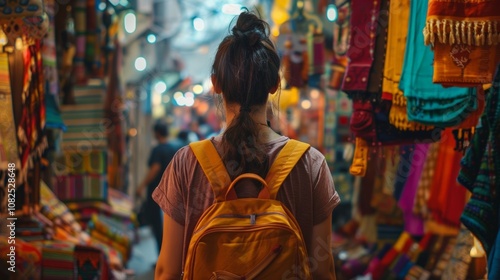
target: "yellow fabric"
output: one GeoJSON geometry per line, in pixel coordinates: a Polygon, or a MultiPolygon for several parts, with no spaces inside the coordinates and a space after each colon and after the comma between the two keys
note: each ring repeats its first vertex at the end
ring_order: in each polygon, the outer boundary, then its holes
{"type": "MultiPolygon", "coordinates": [[[[206,210],[196,225],[189,246],[184,269],[184,279],[280,279],[285,275],[302,279],[312,279],[309,267],[306,246],[299,226],[292,214],[278,201],[274,199],[248,198],[237,199],[225,201],[221,199],[206,210]]],[[[261,182],[276,194],[280,185],[288,175],[295,164],[310,146],[294,140],[289,140],[274,162],[265,181],[260,177],[261,182]]],[[[210,182],[217,184],[219,193],[229,192],[231,188],[227,184],[226,172],[221,171],[224,166],[210,139],[190,144],[193,151],[210,182]]],[[[255,174],[251,175],[247,174],[241,175],[232,182],[231,186],[241,178],[255,178],[255,174]]]]}
{"type": "Polygon", "coordinates": [[[399,88],[399,84],[403,68],[404,57],[406,45],[406,39],[408,31],[410,6],[410,0],[391,0],[389,11],[390,12],[388,29],[386,53],[382,90],[385,96],[392,95],[392,106],[389,115],[389,122],[396,127],[402,130],[418,130],[425,129],[425,126],[408,120],[406,105],[406,99],[403,95],[403,93],[399,88]]]}
{"type": "Polygon", "coordinates": [[[364,177],[365,176],[368,163],[368,146],[367,141],[363,139],[358,137],[357,139],[356,137],[356,145],[352,164],[351,165],[349,172],[350,170],[351,175],[356,176],[364,177]]]}

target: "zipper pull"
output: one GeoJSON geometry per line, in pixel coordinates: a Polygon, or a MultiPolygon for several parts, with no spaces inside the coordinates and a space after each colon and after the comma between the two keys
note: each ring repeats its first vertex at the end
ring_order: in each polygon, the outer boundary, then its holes
{"type": "Polygon", "coordinates": [[[255,225],[256,223],[256,214],[251,214],[250,217],[250,221],[251,225],[255,225]]]}

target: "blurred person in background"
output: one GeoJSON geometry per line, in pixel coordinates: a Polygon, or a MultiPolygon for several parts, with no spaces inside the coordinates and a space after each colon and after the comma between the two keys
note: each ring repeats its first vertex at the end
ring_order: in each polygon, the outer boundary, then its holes
{"type": "Polygon", "coordinates": [[[181,146],[177,142],[169,141],[169,126],[164,120],[157,120],[153,127],[154,136],[158,144],[151,151],[148,162],[148,170],[140,184],[136,190],[136,197],[141,198],[145,198],[143,202],[142,208],[144,220],[144,224],[150,226],[157,243],[158,252],[160,251],[162,240],[162,236],[163,220],[161,210],[157,203],[153,202],[152,195],[154,189],[158,186],[164,171],[177,151],[181,146]]]}

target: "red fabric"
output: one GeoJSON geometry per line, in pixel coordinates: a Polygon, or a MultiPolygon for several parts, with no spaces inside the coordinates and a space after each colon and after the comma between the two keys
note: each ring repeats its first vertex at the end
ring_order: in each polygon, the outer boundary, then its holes
{"type": "Polygon", "coordinates": [[[440,1],[433,0],[435,1],[429,1],[428,16],[439,15],[449,15],[454,17],[465,18],[482,18],[491,17],[491,20],[496,19],[494,18],[500,19],[500,10],[499,8],[500,4],[500,0],[486,0],[471,1],[444,1],[440,0],[440,1]]]}
{"type": "Polygon", "coordinates": [[[433,217],[439,222],[458,227],[460,224],[460,216],[464,209],[466,197],[465,194],[466,190],[459,185],[456,179],[460,169],[460,161],[463,154],[454,150],[455,142],[451,129],[447,129],[443,133],[442,139],[439,148],[436,167],[431,187],[428,203],[428,207],[433,217]]]}
{"type": "Polygon", "coordinates": [[[381,1],[375,0],[368,1],[364,0],[351,0],[351,21],[350,19],[351,28],[349,47],[347,54],[350,62],[347,67],[342,88],[343,91],[367,91],[370,71],[374,60],[374,56],[377,26],[376,22],[379,14],[381,1]]]}

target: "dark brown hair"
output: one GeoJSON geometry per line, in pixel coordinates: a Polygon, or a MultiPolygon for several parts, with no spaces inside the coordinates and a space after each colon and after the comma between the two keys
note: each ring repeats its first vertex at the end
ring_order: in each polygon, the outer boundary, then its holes
{"type": "Polygon", "coordinates": [[[244,172],[253,172],[265,177],[268,169],[268,156],[258,136],[260,124],[255,123],[250,115],[253,106],[261,106],[266,104],[269,92],[279,84],[280,60],[273,43],[269,37],[269,25],[253,13],[246,11],[240,14],[235,25],[232,29],[230,35],[226,36],[220,44],[217,51],[212,68],[212,74],[215,78],[216,88],[220,90],[227,105],[240,105],[240,112],[227,127],[223,135],[223,157],[229,172],[232,177],[244,172]]]}

